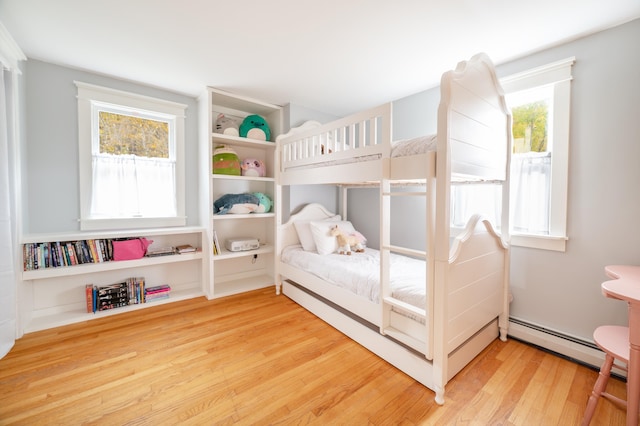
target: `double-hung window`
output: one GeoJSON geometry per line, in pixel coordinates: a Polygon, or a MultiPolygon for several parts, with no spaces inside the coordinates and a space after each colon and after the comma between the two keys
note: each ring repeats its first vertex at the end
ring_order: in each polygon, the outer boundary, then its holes
{"type": "Polygon", "coordinates": [[[513,143],[511,165],[510,225],[511,229],[511,243],[515,245],[560,251],[565,251],[567,236],[566,227],[567,215],[570,107],[572,68],[575,58],[566,59],[501,79],[501,83],[505,91],[507,103],[512,110],[513,120],[513,143]]]}
{"type": "MultiPolygon", "coordinates": [[[[571,58],[550,64],[500,79],[513,119],[513,143],[511,157],[510,186],[510,236],[512,245],[559,251],[565,251],[566,239],[568,170],[571,70],[576,58],[571,58]]],[[[465,185],[452,188],[452,220],[454,226],[463,225],[470,214],[480,211],[496,223],[500,224],[500,211],[496,202],[501,197],[498,187],[483,187],[472,185],[465,185]]]]}
{"type": "Polygon", "coordinates": [[[185,225],[184,194],[184,127],[185,105],[77,82],[78,95],[81,225],[82,230],[140,228],[185,225]]]}

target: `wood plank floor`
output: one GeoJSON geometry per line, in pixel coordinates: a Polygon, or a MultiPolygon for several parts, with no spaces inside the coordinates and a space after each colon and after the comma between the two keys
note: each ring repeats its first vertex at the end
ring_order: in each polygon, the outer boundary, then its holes
{"type": "MultiPolygon", "coordinates": [[[[51,425],[99,424],[104,425],[247,424],[452,425],[578,425],[597,372],[513,340],[494,342],[447,385],[444,406],[435,405],[433,393],[283,296],[276,296],[272,288],[212,301],[198,298],[25,335],[0,363],[0,424],[51,425]]],[[[601,398],[592,425],[624,425],[625,413],[601,398]]],[[[608,390],[624,398],[625,384],[613,378],[608,390]]]]}

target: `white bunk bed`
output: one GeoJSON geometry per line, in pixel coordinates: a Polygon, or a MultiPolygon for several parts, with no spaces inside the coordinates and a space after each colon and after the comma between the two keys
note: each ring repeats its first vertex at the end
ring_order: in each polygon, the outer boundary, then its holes
{"type": "MultiPolygon", "coordinates": [[[[309,204],[282,223],[281,215],[278,221],[276,291],[284,294],[435,392],[435,399],[438,404],[444,403],[444,388],[447,382],[499,335],[505,341],[507,332],[509,299],[508,203],[509,197],[508,172],[511,141],[511,118],[490,59],[485,54],[479,54],[442,75],[436,142],[422,152],[411,155],[396,154],[397,144],[391,142],[391,105],[387,104],[328,124],[308,123],[277,138],[279,162],[278,185],[323,184],[376,184],[380,189],[380,250],[374,252],[367,248],[367,255],[379,260],[380,273],[371,297],[364,297],[334,283],[332,278],[320,276],[323,269],[338,271],[338,266],[326,266],[313,271],[293,264],[289,260],[300,240],[295,224],[327,219],[335,214],[316,204],[309,204]],[[493,183],[502,186],[502,235],[496,233],[491,223],[475,214],[462,232],[451,241],[449,208],[451,182],[493,183]],[[426,251],[420,251],[390,245],[390,199],[397,195],[426,197],[426,251]],[[408,301],[400,295],[393,264],[399,255],[422,260],[423,277],[415,284],[421,295],[418,302],[408,301]],[[393,191],[394,184],[407,181],[422,183],[424,191],[412,193],[393,191]]],[[[304,261],[313,263],[341,256],[304,253],[312,258],[304,261]]]]}

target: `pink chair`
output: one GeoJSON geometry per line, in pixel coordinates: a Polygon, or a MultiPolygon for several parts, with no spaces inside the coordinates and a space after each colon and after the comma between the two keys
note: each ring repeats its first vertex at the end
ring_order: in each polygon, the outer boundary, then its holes
{"type": "Polygon", "coordinates": [[[628,306],[628,327],[620,326],[602,326],[597,328],[594,333],[594,339],[596,343],[605,353],[605,361],[601,368],[600,373],[588,402],[582,425],[588,425],[595,410],[598,398],[602,396],[626,408],[626,426],[638,426],[640,406],[640,266],[628,265],[611,265],[605,267],[605,273],[614,280],[604,281],[601,285],[603,296],[627,302],[628,306]],[[626,364],[627,377],[627,401],[609,395],[605,390],[614,360],[617,360],[626,364]]]}
{"type": "Polygon", "coordinates": [[[629,328],[624,326],[599,326],[595,331],[593,336],[595,342],[605,353],[605,360],[600,369],[599,375],[587,404],[582,424],[584,426],[588,426],[595,411],[599,397],[603,397],[611,401],[622,408],[626,409],[627,405],[626,401],[621,399],[606,392],[606,388],[612,367],[617,359],[625,365],[615,364],[617,368],[627,371],[627,367],[629,359],[629,328]]]}

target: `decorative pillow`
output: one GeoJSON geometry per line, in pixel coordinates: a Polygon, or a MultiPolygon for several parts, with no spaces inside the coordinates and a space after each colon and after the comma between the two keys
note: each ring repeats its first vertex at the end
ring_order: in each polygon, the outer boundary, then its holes
{"type": "Polygon", "coordinates": [[[311,221],[310,224],[311,231],[316,247],[317,252],[322,255],[330,254],[338,250],[337,237],[329,235],[330,229],[334,226],[339,226],[342,231],[348,234],[357,232],[356,231],[350,221],[311,221]]]}
{"type": "MultiPolygon", "coordinates": [[[[294,224],[298,237],[302,246],[305,251],[309,251],[316,252],[316,244],[313,237],[310,226],[310,221],[295,221],[294,224]]],[[[340,215],[336,215],[320,221],[340,221],[341,219],[340,215]]]]}

